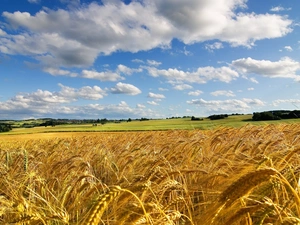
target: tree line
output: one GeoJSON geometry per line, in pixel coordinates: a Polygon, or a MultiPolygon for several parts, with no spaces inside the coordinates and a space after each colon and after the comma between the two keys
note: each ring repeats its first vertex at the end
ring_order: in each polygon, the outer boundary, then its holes
{"type": "Polygon", "coordinates": [[[293,119],[300,118],[300,110],[292,110],[294,111],[286,110],[276,110],[272,111],[256,112],[255,113],[254,111],[252,119],[253,121],[270,120],[274,120],[289,119],[293,119]]]}
{"type": "Polygon", "coordinates": [[[1,125],[0,123],[0,132],[7,132],[11,130],[12,130],[12,126],[10,124],[6,124],[2,123],[1,125]]]}

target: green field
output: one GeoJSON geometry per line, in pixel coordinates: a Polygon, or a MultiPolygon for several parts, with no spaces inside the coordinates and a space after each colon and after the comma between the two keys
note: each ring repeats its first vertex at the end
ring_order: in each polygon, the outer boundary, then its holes
{"type": "Polygon", "coordinates": [[[65,132],[84,132],[119,131],[143,131],[166,130],[189,130],[198,129],[203,130],[214,129],[218,127],[240,127],[248,124],[255,125],[280,124],[278,123],[296,123],[300,122],[299,119],[278,120],[270,121],[251,121],[252,115],[238,115],[234,116],[230,116],[227,118],[219,120],[214,120],[204,119],[200,121],[193,121],[189,118],[169,119],[160,119],[144,121],[138,121],[134,120],[130,122],[125,121],[120,123],[107,123],[103,125],[99,124],[96,126],[92,126],[92,124],[80,124],[58,125],[54,127],[49,126],[47,127],[19,128],[14,128],[12,131],[4,133],[0,133],[0,135],[27,134],[42,133],[65,132]]]}

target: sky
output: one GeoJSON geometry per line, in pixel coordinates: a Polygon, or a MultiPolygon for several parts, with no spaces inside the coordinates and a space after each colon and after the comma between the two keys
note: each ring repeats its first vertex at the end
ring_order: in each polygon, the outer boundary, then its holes
{"type": "Polygon", "coordinates": [[[213,114],[250,113],[277,109],[300,110],[300,1],[296,0],[150,0],[104,0],[100,1],[80,0],[0,0],[0,120],[9,119],[33,119],[49,117],[53,118],[82,119],[102,118],[113,119],[140,118],[164,118],[181,116],[208,116],[213,114]]]}

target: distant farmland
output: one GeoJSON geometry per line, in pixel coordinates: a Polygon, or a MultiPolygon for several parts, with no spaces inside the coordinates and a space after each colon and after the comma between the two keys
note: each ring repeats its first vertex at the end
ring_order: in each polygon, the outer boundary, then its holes
{"type": "MultiPolygon", "coordinates": [[[[0,133],[0,135],[13,134],[27,134],[40,133],[63,132],[87,132],[120,131],[143,131],[178,130],[191,130],[195,129],[206,130],[215,129],[219,127],[241,127],[248,124],[255,125],[282,124],[280,123],[289,124],[299,123],[300,119],[284,119],[280,120],[260,121],[252,121],[252,115],[234,115],[228,117],[224,119],[216,120],[212,120],[205,118],[202,120],[191,120],[191,118],[162,119],[145,120],[141,121],[137,120],[132,120],[131,122],[123,121],[114,122],[110,122],[103,124],[99,123],[94,126],[94,123],[70,124],[51,126],[40,126],[25,128],[24,127],[14,128],[11,132],[0,133]]],[[[31,122],[36,124],[36,121],[31,122]]],[[[23,122],[17,122],[20,124],[23,122]]]]}

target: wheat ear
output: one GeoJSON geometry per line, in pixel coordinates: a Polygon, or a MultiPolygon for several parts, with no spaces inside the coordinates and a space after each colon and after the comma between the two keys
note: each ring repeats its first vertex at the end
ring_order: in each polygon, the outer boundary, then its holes
{"type": "Polygon", "coordinates": [[[110,202],[111,202],[120,194],[122,190],[121,187],[117,186],[114,186],[110,188],[109,192],[99,197],[98,201],[93,208],[91,213],[88,218],[86,223],[83,224],[87,225],[98,225],[99,222],[102,216],[102,215],[110,202]]]}
{"type": "Polygon", "coordinates": [[[235,201],[237,199],[247,194],[248,193],[255,187],[261,183],[266,181],[270,179],[272,175],[274,175],[278,174],[277,170],[276,170],[272,168],[264,168],[266,169],[261,169],[254,171],[248,173],[240,178],[227,188],[221,195],[219,199],[220,202],[228,202],[225,204],[229,205],[235,201]]]}

